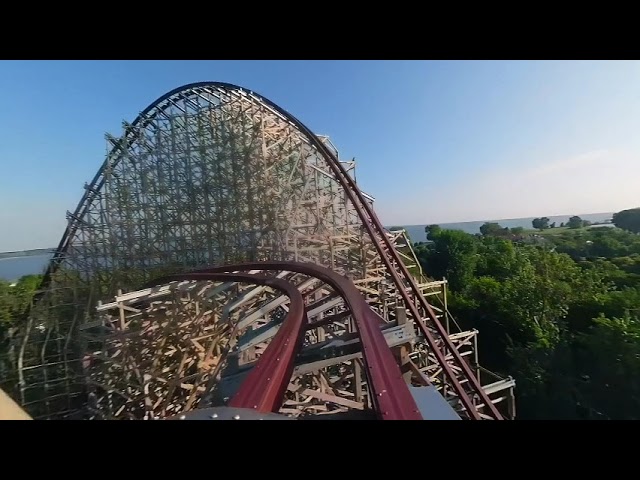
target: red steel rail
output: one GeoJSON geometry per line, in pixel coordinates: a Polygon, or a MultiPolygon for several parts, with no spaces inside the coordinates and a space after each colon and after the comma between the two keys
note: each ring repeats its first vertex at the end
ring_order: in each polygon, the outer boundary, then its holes
{"type": "MultiPolygon", "coordinates": [[[[363,357],[372,394],[372,402],[379,417],[384,420],[422,420],[423,418],[407,385],[403,378],[399,367],[379,327],[381,319],[369,306],[353,283],[348,279],[329,269],[316,264],[297,262],[265,261],[222,266],[197,270],[193,273],[216,273],[247,270],[271,270],[296,272],[314,277],[333,287],[344,299],[356,324],[362,348],[363,357]]],[[[256,377],[270,375],[269,371],[262,370],[256,377]]]]}

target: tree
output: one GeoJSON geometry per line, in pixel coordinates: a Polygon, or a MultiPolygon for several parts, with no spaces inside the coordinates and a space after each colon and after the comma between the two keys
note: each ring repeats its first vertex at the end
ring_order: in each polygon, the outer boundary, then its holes
{"type": "Polygon", "coordinates": [[[30,303],[34,294],[42,279],[42,275],[30,275],[22,277],[13,287],[7,282],[0,279],[0,382],[15,374],[13,370],[13,353],[15,353],[14,347],[11,343],[13,338],[17,332],[17,324],[23,319],[27,307],[30,303]]]}
{"type": "Polygon", "coordinates": [[[519,235],[523,233],[524,232],[524,228],[522,227],[514,227],[512,228],[511,229],[511,233],[517,235],[519,235]]]}
{"type": "Polygon", "coordinates": [[[446,277],[452,290],[461,290],[472,280],[478,256],[477,255],[478,239],[472,235],[458,230],[452,230],[440,229],[433,239],[434,243],[433,247],[422,259],[427,263],[424,267],[431,277],[439,278],[446,277]]]}
{"type": "Polygon", "coordinates": [[[500,281],[503,281],[510,276],[516,268],[516,249],[514,243],[505,239],[493,237],[483,238],[483,240],[478,247],[478,259],[475,273],[476,277],[481,277],[490,276],[500,281]]]}
{"type": "Polygon", "coordinates": [[[555,228],[556,226],[556,222],[554,222],[550,224],[550,228],[555,228]]]}
{"type": "Polygon", "coordinates": [[[623,244],[614,238],[602,236],[596,236],[590,245],[590,249],[593,256],[599,257],[612,258],[617,256],[621,253],[625,253],[623,244]]]}
{"type": "Polygon", "coordinates": [[[635,208],[633,209],[629,209],[618,212],[613,215],[612,223],[617,227],[637,234],[640,233],[640,208],[635,208]]]}
{"type": "Polygon", "coordinates": [[[567,224],[568,228],[573,229],[575,229],[583,227],[583,220],[578,216],[571,216],[567,224]]]}
{"type": "Polygon", "coordinates": [[[0,330],[2,329],[1,325],[10,323],[12,319],[12,313],[15,307],[15,297],[13,294],[12,289],[15,287],[11,287],[9,283],[1,279],[0,280],[0,330]]]}
{"type": "Polygon", "coordinates": [[[587,408],[588,413],[587,418],[622,419],[640,419],[640,320],[627,312],[621,317],[606,318],[602,313],[594,321],[594,325],[588,333],[579,335],[577,339],[577,355],[582,381],[578,386],[581,401],[587,408]]]}
{"type": "Polygon", "coordinates": [[[427,240],[434,241],[435,238],[442,230],[440,226],[436,224],[431,224],[433,225],[429,225],[425,226],[425,231],[427,240]]]}
{"type": "Polygon", "coordinates": [[[490,222],[485,222],[480,228],[480,233],[484,236],[498,236],[505,233],[505,229],[502,228],[498,223],[490,222]]]}
{"type": "Polygon", "coordinates": [[[561,228],[565,226],[564,222],[561,222],[560,226],[561,228]]]}
{"type": "Polygon", "coordinates": [[[534,229],[537,229],[541,231],[545,229],[549,228],[549,221],[550,221],[548,217],[544,217],[540,218],[536,218],[532,221],[532,225],[534,229]]]}

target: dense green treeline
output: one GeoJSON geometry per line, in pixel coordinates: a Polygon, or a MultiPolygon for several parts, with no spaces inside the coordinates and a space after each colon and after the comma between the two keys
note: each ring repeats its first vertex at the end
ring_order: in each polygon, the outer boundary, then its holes
{"type": "Polygon", "coordinates": [[[485,230],[485,235],[476,235],[430,226],[427,230],[428,244],[416,244],[416,253],[424,269],[434,278],[447,277],[451,291],[450,309],[463,328],[476,328],[480,331],[479,342],[481,363],[490,370],[517,378],[518,418],[581,419],[640,419],[640,235],[617,228],[598,228],[567,230],[533,240],[527,236],[515,235],[505,239],[504,231],[493,226],[485,230]]]}
{"type": "Polygon", "coordinates": [[[0,385],[14,376],[14,369],[15,345],[12,345],[11,340],[19,329],[20,323],[20,319],[23,319],[28,306],[32,298],[42,279],[42,275],[28,275],[23,277],[14,285],[0,278],[0,385]]]}
{"type": "Polygon", "coordinates": [[[43,275],[27,275],[22,277],[13,285],[5,280],[0,279],[0,339],[2,334],[19,319],[25,311],[34,293],[38,287],[41,281],[43,275]]]}

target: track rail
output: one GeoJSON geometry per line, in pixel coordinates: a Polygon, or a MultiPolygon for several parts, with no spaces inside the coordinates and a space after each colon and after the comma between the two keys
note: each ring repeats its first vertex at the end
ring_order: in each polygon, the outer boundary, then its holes
{"type": "Polygon", "coordinates": [[[232,273],[186,273],[163,277],[148,283],[146,287],[177,281],[189,280],[198,281],[210,281],[239,282],[271,287],[278,290],[287,295],[290,301],[290,308],[278,332],[229,404],[230,407],[251,408],[263,412],[277,412],[282,405],[284,396],[294,369],[294,360],[302,345],[302,341],[307,324],[307,319],[303,297],[298,289],[289,282],[278,278],[267,277],[254,274],[232,273]]]}
{"type": "MultiPolygon", "coordinates": [[[[407,385],[403,378],[399,367],[379,327],[381,318],[371,309],[355,286],[350,280],[327,268],[314,264],[298,262],[267,261],[237,264],[196,270],[192,274],[255,270],[290,271],[314,277],[333,287],[344,299],[356,324],[361,343],[367,378],[370,382],[374,407],[381,420],[419,420],[423,419],[407,385]]],[[[272,373],[262,370],[252,378],[262,381],[272,373]]],[[[287,360],[293,362],[294,358],[290,356],[287,360]]],[[[242,389],[249,378],[243,384],[242,389]]]]}
{"type": "Polygon", "coordinates": [[[166,276],[147,283],[146,287],[184,280],[238,282],[274,287],[290,298],[290,309],[278,332],[229,403],[229,407],[248,408],[263,412],[277,412],[283,404],[285,394],[293,372],[295,359],[302,346],[304,333],[308,326],[303,296],[296,286],[284,280],[264,275],[264,271],[287,271],[301,273],[320,280],[329,285],[343,297],[356,324],[361,344],[366,373],[371,385],[372,401],[379,418],[385,420],[419,420],[423,419],[380,328],[380,317],[371,309],[353,283],[345,277],[319,265],[296,262],[256,262],[203,269],[188,273],[166,276]],[[263,270],[261,274],[236,273],[251,270],[263,270]]]}

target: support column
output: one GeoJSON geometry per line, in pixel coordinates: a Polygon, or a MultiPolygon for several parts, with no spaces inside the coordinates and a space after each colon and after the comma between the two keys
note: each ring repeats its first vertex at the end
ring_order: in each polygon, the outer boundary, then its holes
{"type": "MultiPolygon", "coordinates": [[[[399,347],[399,354],[401,367],[401,371],[403,371],[403,378],[407,384],[411,384],[412,373],[409,367],[410,358],[409,355],[411,348],[411,344],[404,344],[399,347]]],[[[396,307],[396,315],[398,326],[406,325],[407,321],[407,317],[405,307],[396,307]]]]}

